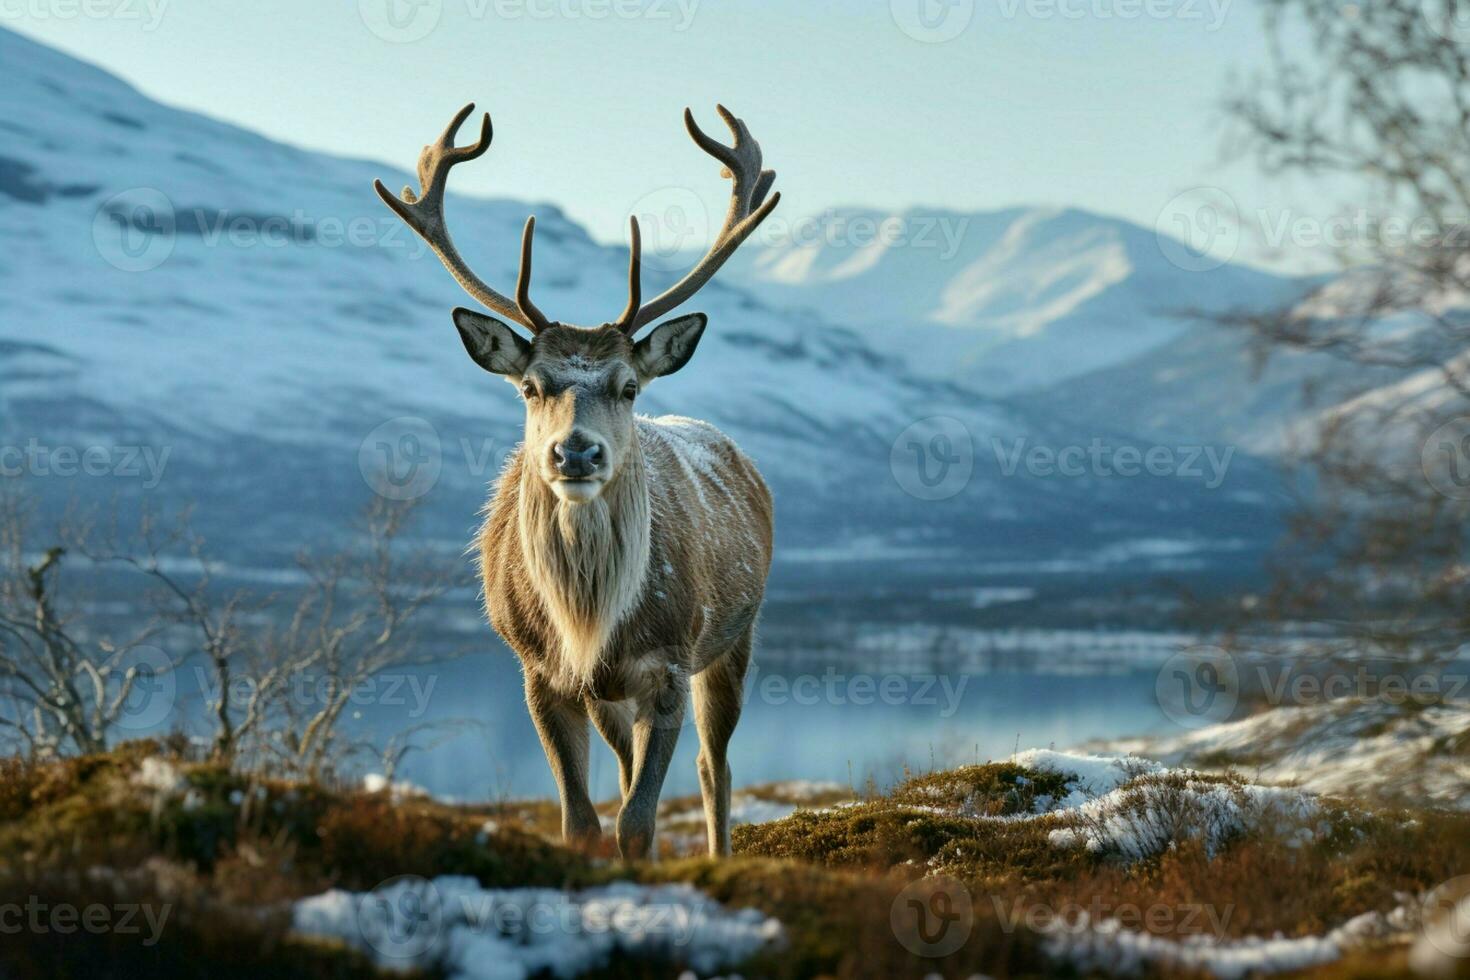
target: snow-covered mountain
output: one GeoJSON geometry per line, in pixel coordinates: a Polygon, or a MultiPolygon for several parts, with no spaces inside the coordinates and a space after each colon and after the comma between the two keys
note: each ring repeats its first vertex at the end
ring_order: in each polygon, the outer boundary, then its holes
{"type": "Polygon", "coordinates": [[[879,350],[902,355],[915,369],[990,393],[1006,393],[1053,385],[1073,376],[1123,363],[1177,338],[1191,324],[1185,311],[1220,312],[1244,304],[1277,302],[1297,287],[1292,281],[1233,264],[1201,270],[1171,260],[1154,230],[1077,209],[1025,208],[977,213],[922,209],[889,214],[854,207],[757,234],[758,247],[734,260],[739,280],[775,303],[819,311],[822,316],[851,326],[879,350]]]}
{"type": "Polygon", "coordinates": [[[1289,310],[1292,321],[1324,338],[1343,331],[1373,342],[1376,351],[1358,361],[1349,349],[1308,351],[1263,346],[1250,329],[1200,319],[1176,337],[1133,358],[1017,395],[1016,402],[1066,417],[1103,419],[1126,431],[1159,439],[1188,437],[1240,446],[1253,454],[1278,457],[1314,448],[1322,425],[1358,415],[1366,437],[1387,412],[1412,416],[1418,409],[1458,399],[1438,367],[1422,371],[1414,365],[1436,365],[1465,359],[1454,332],[1444,328],[1469,316],[1464,295],[1423,296],[1417,284],[1401,280],[1379,267],[1361,266],[1337,276],[1299,283],[1301,300],[1273,308],[1289,310]],[[1386,304],[1385,295],[1401,294],[1401,304],[1386,304]]]}
{"type": "Polygon", "coordinates": [[[1154,349],[1129,360],[1016,396],[1016,403],[1072,418],[1105,418],[1114,426],[1153,440],[1192,439],[1235,446],[1258,456],[1274,457],[1310,449],[1323,414],[1381,385],[1394,385],[1405,373],[1398,369],[1356,367],[1322,353],[1275,351],[1263,360],[1244,331],[1202,322],[1154,349]]]}
{"type": "MultiPolygon", "coordinates": [[[[438,263],[371,193],[374,176],[397,188],[409,179],[388,165],[307,152],[205,117],[160,105],[101,70],[0,30],[0,135],[0,442],[37,493],[48,500],[149,494],[161,501],[198,500],[197,518],[229,554],[277,555],[344,525],[344,516],[369,496],[367,471],[378,457],[428,476],[418,488],[431,527],[452,545],[464,541],[487,483],[518,436],[523,415],[513,388],[472,365],[454,334],[447,311],[467,300],[438,263]]],[[[712,324],[691,366],[649,388],[641,410],[702,416],[732,432],[759,463],[776,491],[784,555],[836,558],[898,556],[944,562],[1019,551],[1041,558],[1068,552],[1124,556],[1160,551],[1118,543],[1167,539],[1171,556],[1269,534],[1270,473],[1241,455],[1218,480],[1187,473],[1122,478],[1093,470],[1063,478],[1015,461],[1014,451],[1132,440],[1109,426],[1068,424],[1042,408],[995,401],[907,366],[843,324],[849,309],[789,313],[768,296],[716,282],[699,299],[712,324]],[[942,496],[924,482],[952,465],[964,475],[942,496]],[[942,442],[931,428],[904,435],[916,422],[937,416],[954,420],[942,442]],[[916,484],[913,466],[938,466],[916,484]]],[[[455,196],[447,206],[460,248],[486,280],[510,286],[521,223],[529,210],[537,213],[536,297],[550,316],[597,323],[622,306],[626,253],[599,245],[553,206],[455,196]]],[[[1073,309],[1041,324],[1015,320],[1014,335],[1065,330],[1073,309]]],[[[500,132],[490,157],[467,166],[492,167],[495,154],[516,152],[516,135],[500,132]]],[[[1016,301],[995,298],[975,307],[997,312],[1016,301]]],[[[1107,289],[1079,305],[1119,303],[1107,289]]],[[[427,139],[445,120],[425,117],[427,139]]],[[[1099,240],[1099,257],[1118,248],[1099,240]]]]}

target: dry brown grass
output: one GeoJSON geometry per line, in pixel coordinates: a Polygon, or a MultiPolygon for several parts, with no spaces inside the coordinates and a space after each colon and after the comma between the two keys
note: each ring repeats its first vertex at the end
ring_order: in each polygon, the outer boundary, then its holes
{"type": "MultiPolygon", "coordinates": [[[[1269,831],[1237,837],[1213,852],[1187,834],[1155,857],[1127,864],[1112,854],[1058,846],[1047,835],[1067,820],[1055,814],[1014,821],[1067,789],[1061,777],[1001,763],[922,775],[858,803],[800,810],[788,820],[737,829],[737,857],[724,861],[684,859],[630,867],[554,844],[556,809],[545,802],[463,806],[249,778],[212,765],[177,762],[183,784],[172,794],[145,790],[134,782],[144,760],[168,747],[142,742],[99,756],[36,766],[0,761],[0,892],[80,905],[100,901],[168,902],[173,910],[163,942],[145,948],[129,936],[62,937],[45,932],[0,944],[0,974],[19,977],[194,976],[204,961],[211,976],[359,977],[374,972],[361,957],[334,946],[303,942],[289,934],[289,900],[335,887],[366,889],[397,875],[471,874],[488,886],[582,886],[619,878],[692,883],[728,905],[756,907],[785,923],[787,947],[744,966],[746,976],[1052,976],[1033,921],[1080,908],[1159,935],[1318,935],[1367,910],[1385,911],[1470,867],[1470,817],[1456,813],[1365,812],[1346,804],[1330,808],[1310,843],[1269,831]],[[902,888],[935,869],[959,878],[973,905],[971,940],[941,960],[921,958],[898,943],[888,917],[902,888]],[[87,876],[91,868],[128,869],[87,876]]],[[[1389,947],[1360,951],[1323,976],[1402,976],[1402,953],[1389,947]]],[[[618,960],[602,972],[609,976],[660,976],[659,965],[618,960]]]]}

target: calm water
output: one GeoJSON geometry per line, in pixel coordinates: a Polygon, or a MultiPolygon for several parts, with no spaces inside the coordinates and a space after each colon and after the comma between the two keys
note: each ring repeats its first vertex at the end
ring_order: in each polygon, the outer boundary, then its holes
{"type": "MultiPolygon", "coordinates": [[[[1099,664],[1096,655],[1064,663],[1054,651],[1032,658],[1010,652],[1004,664],[931,665],[889,670],[869,659],[858,669],[831,658],[787,655],[767,650],[747,680],[745,708],[730,749],[735,785],[796,778],[829,780],[861,786],[870,776],[884,785],[902,774],[905,766],[916,770],[1006,757],[1018,747],[1067,747],[1089,739],[1170,730],[1154,701],[1155,669],[1140,661],[1124,667],[1099,664]]],[[[407,758],[398,775],[439,794],[461,799],[553,796],[555,788],[524,705],[518,661],[504,649],[428,669],[385,699],[401,704],[363,704],[358,722],[381,737],[434,718],[475,721],[476,728],[407,758]]],[[[666,786],[666,793],[696,793],[697,733],[686,721],[666,786]]],[[[595,798],[613,797],[617,788],[616,761],[594,732],[591,774],[595,798]]]]}
{"type": "MultiPolygon", "coordinates": [[[[1093,739],[1180,731],[1155,703],[1159,667],[1198,638],[1172,631],[1171,609],[1137,590],[1118,598],[1119,581],[1058,584],[1053,576],[972,583],[964,589],[913,586],[910,580],[787,590],[768,601],[741,719],[730,748],[735,786],[790,779],[827,780],[861,788],[870,778],[885,786],[909,771],[1008,758],[1018,748],[1071,747],[1093,739]]],[[[414,730],[417,748],[403,760],[396,775],[443,797],[465,800],[554,797],[555,788],[524,702],[519,662],[489,629],[472,589],[443,599],[427,620],[423,649],[476,652],[407,673],[391,672],[356,700],[342,724],[344,736],[380,748],[396,735],[414,730]]],[[[128,738],[181,730],[205,738],[213,731],[204,716],[206,671],[191,662],[173,675],[178,691],[146,709],[128,738]]],[[[697,733],[686,720],[665,788],[667,794],[697,793],[697,733]]],[[[593,795],[600,800],[617,795],[616,759],[595,733],[591,734],[593,795]]],[[[351,763],[364,772],[381,769],[371,754],[358,753],[351,763]]],[[[120,622],[134,615],[126,602],[117,602],[120,622]]]]}

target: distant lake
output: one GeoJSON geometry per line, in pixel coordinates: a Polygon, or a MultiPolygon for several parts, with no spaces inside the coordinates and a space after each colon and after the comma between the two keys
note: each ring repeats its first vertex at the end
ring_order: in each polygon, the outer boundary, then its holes
{"type": "MultiPolygon", "coordinates": [[[[1004,656],[957,658],[952,664],[901,657],[886,665],[867,656],[850,662],[793,650],[761,649],[746,686],[746,703],[730,749],[735,786],[794,778],[831,780],[860,788],[870,776],[883,785],[901,777],[906,766],[915,771],[1008,757],[1018,747],[1066,747],[1089,739],[1165,731],[1173,727],[1154,701],[1157,662],[1108,662],[1109,639],[1100,633],[1096,649],[1086,650],[1086,637],[1070,634],[1065,654],[1037,636],[1038,648],[1026,650],[1024,634],[1008,639],[1004,656]]],[[[364,704],[359,722],[384,736],[429,719],[475,720],[481,727],[407,758],[397,775],[440,795],[466,800],[555,796],[555,788],[524,704],[519,662],[503,648],[424,670],[415,683],[401,685],[402,705],[364,704]]],[[[686,720],[665,789],[668,794],[696,793],[697,733],[686,720]]],[[[617,795],[617,766],[612,754],[593,731],[591,777],[594,799],[617,795]]]]}
{"type": "MultiPolygon", "coordinates": [[[[786,779],[828,780],[861,788],[870,778],[885,786],[913,771],[1007,758],[1019,748],[1066,747],[1094,739],[1179,731],[1156,704],[1157,670],[1172,655],[1192,645],[1193,636],[1170,629],[1174,611],[1166,594],[1124,590],[1119,575],[1100,581],[1095,576],[1013,575],[919,584],[888,573],[854,580],[777,588],[766,606],[742,715],[730,748],[735,787],[786,779]]],[[[418,749],[406,756],[395,775],[443,797],[466,801],[553,797],[556,789],[525,706],[519,661],[489,628],[475,593],[467,588],[447,596],[426,615],[426,648],[470,652],[431,666],[389,672],[352,705],[341,726],[354,740],[381,746],[396,735],[415,729],[418,749]]],[[[180,726],[198,736],[208,732],[196,663],[178,672],[175,711],[126,737],[158,734],[180,726]]],[[[696,793],[697,734],[687,718],[664,790],[671,795],[696,793]]],[[[594,799],[617,795],[617,761],[592,731],[591,781],[594,799]]],[[[369,753],[352,758],[357,772],[380,769],[369,753]]],[[[116,616],[130,621],[132,607],[119,602],[116,616]]]]}

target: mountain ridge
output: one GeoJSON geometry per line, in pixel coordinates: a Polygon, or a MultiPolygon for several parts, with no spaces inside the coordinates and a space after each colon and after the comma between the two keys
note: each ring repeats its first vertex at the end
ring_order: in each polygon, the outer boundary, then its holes
{"type": "MultiPolygon", "coordinates": [[[[14,81],[0,96],[0,118],[11,136],[0,164],[0,235],[11,243],[15,261],[0,273],[0,444],[40,438],[55,446],[112,450],[138,444],[174,450],[154,499],[199,504],[198,517],[233,548],[261,550],[271,560],[344,523],[344,509],[382,489],[365,469],[373,452],[401,445],[434,445],[435,479],[420,500],[432,534],[463,541],[498,462],[519,440],[522,411],[513,387],[473,366],[450,328],[449,309],[467,301],[454,281],[370,191],[374,177],[396,187],[411,178],[392,167],[289,147],[206,116],[163,107],[123,81],[1,30],[0,50],[14,81]]],[[[650,387],[639,411],[699,416],[731,433],[758,462],[777,494],[782,540],[849,561],[923,549],[939,564],[991,551],[1082,552],[1140,536],[1190,538],[1205,552],[1257,521],[1270,476],[1262,465],[1239,459],[1225,488],[1209,489],[1186,478],[1109,479],[1092,472],[1064,481],[1005,472],[985,448],[997,439],[1064,446],[1127,435],[1101,425],[1078,427],[1043,409],[977,395],[971,386],[925,376],[865,340],[861,330],[795,311],[724,276],[699,295],[712,324],[691,367],[650,387]],[[964,482],[937,500],[899,468],[919,438],[906,434],[936,418],[970,447],[964,482]]],[[[535,294],[542,309],[573,322],[599,322],[626,297],[626,252],[597,242],[556,208],[539,207],[535,294]]],[[[513,281],[524,202],[450,194],[447,208],[458,246],[482,277],[505,288],[513,281]]],[[[49,500],[143,493],[126,480],[30,481],[49,500]]],[[[652,270],[647,288],[673,273],[652,270]]]]}
{"type": "Polygon", "coordinates": [[[878,349],[904,351],[911,365],[924,373],[959,380],[980,391],[1007,393],[1039,388],[1138,356],[1180,335],[1189,326],[1186,311],[1221,313],[1245,299],[1268,304],[1299,288],[1298,281],[1231,263],[1198,272],[1172,263],[1157,233],[1126,221],[1075,207],[1012,207],[994,211],[835,209],[822,214],[822,241],[756,234],[757,248],[733,261],[736,278],[748,288],[759,287],[776,303],[820,310],[823,316],[849,323],[878,349]],[[945,247],[919,247],[917,221],[936,221],[947,229],[938,239],[945,247]],[[886,246],[873,234],[849,235],[845,230],[860,220],[864,228],[893,227],[886,246]],[[913,228],[915,241],[906,241],[904,228],[913,228]]]}

